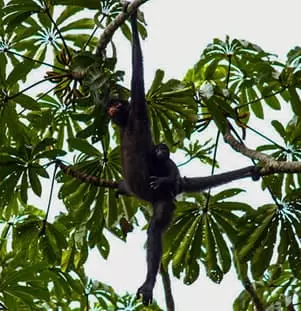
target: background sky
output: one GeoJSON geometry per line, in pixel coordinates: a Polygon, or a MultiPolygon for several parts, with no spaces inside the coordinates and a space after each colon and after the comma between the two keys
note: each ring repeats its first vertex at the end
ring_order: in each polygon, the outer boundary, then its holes
{"type": "MultiPolygon", "coordinates": [[[[244,39],[255,43],[268,52],[278,54],[281,59],[285,60],[286,54],[289,50],[300,43],[300,24],[301,0],[278,1],[262,0],[245,1],[241,0],[212,0],[208,1],[194,0],[179,1],[169,0],[151,0],[142,7],[148,27],[148,37],[143,43],[146,90],[153,79],[156,69],[160,68],[164,70],[166,79],[173,78],[182,79],[187,70],[197,62],[202,51],[213,38],[225,39],[226,34],[233,38],[244,39]]],[[[111,285],[121,294],[127,291],[134,293],[144,280],[146,267],[144,245],[146,238],[146,232],[136,228],[134,233],[129,234],[127,244],[112,238],[111,251],[108,262],[104,260],[93,250],[87,265],[88,275],[111,285]]],[[[206,275],[202,269],[199,278],[192,286],[186,286],[179,280],[173,279],[172,287],[177,311],[196,310],[232,310],[232,302],[242,289],[242,287],[233,270],[226,276],[220,285],[214,284],[206,275]]],[[[119,61],[119,68],[126,71],[126,84],[128,85],[130,77],[130,43],[117,33],[115,38],[117,45],[119,61]]],[[[243,185],[249,190],[238,199],[246,199],[248,203],[254,206],[265,203],[269,198],[260,190],[260,184],[244,180],[243,185]]],[[[218,158],[223,170],[227,170],[249,165],[249,161],[236,154],[229,148],[225,148],[225,153],[218,158]]],[[[199,162],[192,162],[188,167],[181,171],[182,175],[191,176],[201,176],[210,174],[210,168],[202,166],[199,162]]],[[[154,293],[154,298],[165,308],[164,294],[159,276],[154,293]]],[[[178,155],[173,157],[177,163],[181,163],[183,159],[178,155]]],[[[241,181],[230,184],[234,187],[243,186],[241,181]]],[[[260,122],[256,121],[258,125],[257,128],[262,129],[260,122]]],[[[255,139],[252,143],[256,146],[255,139]]]]}

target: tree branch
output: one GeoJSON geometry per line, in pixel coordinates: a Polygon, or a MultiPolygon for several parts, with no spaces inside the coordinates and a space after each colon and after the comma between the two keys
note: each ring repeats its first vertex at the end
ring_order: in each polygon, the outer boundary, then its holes
{"type": "Polygon", "coordinates": [[[226,143],[230,145],[232,149],[244,155],[249,158],[254,160],[258,160],[260,163],[261,168],[260,168],[259,172],[261,176],[268,175],[275,173],[301,173],[301,162],[293,161],[280,161],[276,160],[272,157],[261,152],[249,148],[244,144],[235,139],[231,132],[230,127],[228,126],[224,135],[224,139],[226,143]]]}
{"type": "Polygon", "coordinates": [[[245,289],[249,294],[255,306],[257,311],[265,311],[264,305],[263,304],[257,294],[256,291],[253,286],[250,280],[247,278],[246,280],[242,282],[245,289]]]}
{"type": "Polygon", "coordinates": [[[115,32],[125,21],[129,16],[137,10],[139,6],[146,2],[148,0],[135,0],[129,4],[125,12],[121,12],[104,30],[100,37],[98,42],[96,54],[97,56],[101,56],[108,43],[109,43],[112,37],[115,32]]]}

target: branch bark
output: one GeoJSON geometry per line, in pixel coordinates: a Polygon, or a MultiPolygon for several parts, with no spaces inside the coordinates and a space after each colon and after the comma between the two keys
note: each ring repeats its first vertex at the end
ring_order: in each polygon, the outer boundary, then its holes
{"type": "Polygon", "coordinates": [[[250,280],[248,279],[246,279],[246,280],[242,282],[245,289],[249,294],[255,306],[257,311],[265,311],[264,305],[263,304],[257,294],[256,291],[253,286],[250,280]]]}
{"type": "Polygon", "coordinates": [[[301,173],[301,162],[293,161],[279,161],[270,156],[258,151],[249,148],[244,144],[235,139],[231,132],[230,127],[227,127],[224,137],[225,142],[230,145],[232,149],[242,154],[251,159],[260,161],[259,165],[260,167],[259,172],[261,176],[269,175],[276,173],[301,173]]]}
{"type": "Polygon", "coordinates": [[[108,43],[109,43],[112,37],[115,32],[125,21],[129,16],[137,10],[139,6],[146,2],[148,0],[135,0],[129,4],[125,12],[121,12],[104,30],[100,37],[98,42],[96,54],[97,56],[101,56],[108,43]]]}

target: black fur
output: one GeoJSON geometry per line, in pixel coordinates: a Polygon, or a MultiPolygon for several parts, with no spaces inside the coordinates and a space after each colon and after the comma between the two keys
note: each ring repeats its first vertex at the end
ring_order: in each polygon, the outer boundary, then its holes
{"type": "Polygon", "coordinates": [[[169,151],[165,144],[165,149],[160,145],[156,146],[153,144],[145,97],[142,54],[137,27],[136,12],[131,16],[132,36],[132,64],[131,99],[130,103],[125,101],[111,100],[108,106],[108,113],[112,120],[118,124],[120,128],[121,156],[125,183],[126,192],[130,192],[140,198],[151,203],[153,207],[153,215],[148,228],[147,249],[147,273],[146,280],[136,293],[138,297],[142,296],[143,303],[148,306],[152,301],[152,293],[159,267],[162,253],[162,234],[171,221],[173,212],[175,208],[174,201],[174,197],[178,190],[177,188],[180,183],[180,176],[176,166],[169,157],[169,151]],[[168,154],[165,153],[167,148],[168,154]]]}

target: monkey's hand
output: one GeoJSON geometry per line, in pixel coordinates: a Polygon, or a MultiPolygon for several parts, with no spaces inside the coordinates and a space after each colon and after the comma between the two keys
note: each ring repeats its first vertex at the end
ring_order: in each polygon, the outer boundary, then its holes
{"type": "Polygon", "coordinates": [[[149,178],[150,181],[149,184],[152,190],[156,190],[162,185],[166,183],[166,179],[165,177],[151,176],[149,178]]]}
{"type": "Polygon", "coordinates": [[[131,196],[132,194],[128,188],[128,187],[124,180],[123,180],[119,182],[117,189],[115,193],[115,197],[118,198],[119,196],[120,195],[131,196]]]}
{"type": "Polygon", "coordinates": [[[137,291],[136,295],[136,299],[140,299],[142,295],[142,300],[143,304],[147,306],[147,305],[151,304],[153,299],[153,295],[152,290],[153,292],[153,286],[151,286],[146,283],[144,283],[137,291]]]}

